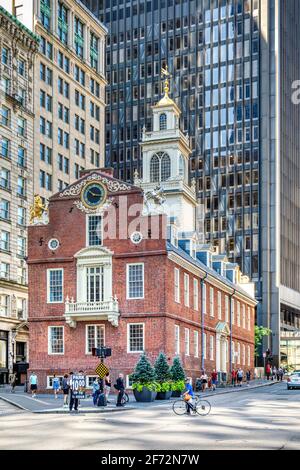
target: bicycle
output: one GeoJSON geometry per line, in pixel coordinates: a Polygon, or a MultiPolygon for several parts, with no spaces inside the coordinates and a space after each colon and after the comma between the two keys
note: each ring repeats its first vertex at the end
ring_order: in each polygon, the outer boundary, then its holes
{"type": "Polygon", "coordinates": [[[129,396],[127,392],[124,392],[123,396],[121,400],[121,404],[124,405],[128,403],[129,401],[129,396]]]}
{"type": "MultiPolygon", "coordinates": [[[[197,396],[196,397],[193,405],[189,405],[191,406],[191,412],[195,415],[197,414],[201,416],[205,416],[209,414],[211,410],[211,404],[206,400],[201,399],[201,397],[197,396]]],[[[176,400],[173,404],[172,408],[174,413],[177,415],[181,416],[185,414],[187,414],[187,404],[183,397],[179,400],[176,400]]]]}

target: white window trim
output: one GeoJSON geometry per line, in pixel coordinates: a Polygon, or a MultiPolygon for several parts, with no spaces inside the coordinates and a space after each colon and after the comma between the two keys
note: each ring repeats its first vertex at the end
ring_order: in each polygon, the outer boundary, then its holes
{"type": "Polygon", "coordinates": [[[225,322],[229,323],[229,298],[226,294],[225,299],[225,322]]]}
{"type": "Polygon", "coordinates": [[[132,385],[129,384],[129,375],[126,375],[126,389],[130,389],[131,390],[132,389],[132,385]]]}
{"type": "MultiPolygon", "coordinates": [[[[54,375],[50,375],[49,377],[47,374],[47,384],[46,389],[52,390],[53,388],[53,386],[50,386],[50,379],[53,379],[54,377],[54,375]]],[[[63,378],[63,376],[57,375],[56,378],[58,378],[60,381],[61,382],[63,378]]]]}
{"type": "Polygon", "coordinates": [[[222,294],[219,290],[218,292],[218,319],[221,320],[222,320],[222,294]]]}
{"type": "Polygon", "coordinates": [[[210,287],[210,317],[213,317],[213,319],[215,315],[214,314],[214,288],[212,287],[210,287]]]}
{"type": "Polygon", "coordinates": [[[48,355],[55,356],[61,356],[65,354],[65,331],[64,326],[60,325],[51,325],[49,326],[48,327],[48,355]],[[51,352],[51,333],[50,333],[52,328],[62,328],[63,330],[63,352],[59,353],[55,353],[51,352]]]}
{"type": "Polygon", "coordinates": [[[194,277],[193,286],[194,290],[193,291],[194,309],[194,310],[198,311],[199,309],[199,284],[197,279],[195,278],[194,277]]]}
{"type": "Polygon", "coordinates": [[[198,358],[199,356],[199,332],[194,330],[194,357],[198,358]]]}
{"type": "Polygon", "coordinates": [[[88,384],[88,379],[91,378],[98,378],[97,374],[93,375],[89,375],[91,374],[87,375],[86,376],[86,387],[87,389],[92,390],[93,386],[91,385],[90,387],[88,384]]]}
{"type": "Polygon", "coordinates": [[[206,359],[207,359],[207,336],[205,332],[204,334],[203,349],[203,358],[206,359]]]}
{"type": "Polygon", "coordinates": [[[185,356],[190,356],[190,330],[187,328],[185,328],[185,335],[184,339],[185,343],[185,356]]]}
{"type": "Polygon", "coordinates": [[[103,246],[103,235],[104,231],[103,222],[103,217],[99,214],[87,214],[86,219],[86,247],[98,247],[103,246]],[[101,244],[99,245],[90,245],[89,242],[89,219],[93,216],[97,215],[101,218],[101,244]]]}
{"type": "Polygon", "coordinates": [[[214,360],[215,352],[214,336],[212,335],[210,335],[209,348],[209,357],[212,362],[214,360]]]}
{"type": "Polygon", "coordinates": [[[64,269],[62,268],[50,268],[52,269],[47,269],[47,304],[59,304],[64,303],[64,269]],[[62,273],[62,300],[60,301],[50,301],[50,272],[54,272],[55,271],[61,271],[62,273]]]}
{"type": "Polygon", "coordinates": [[[174,268],[174,279],[175,301],[176,303],[180,303],[180,270],[178,268],[174,268]],[[179,276],[177,277],[178,283],[177,287],[176,285],[176,276],[179,276]]]}
{"type": "Polygon", "coordinates": [[[145,273],[144,264],[145,263],[130,263],[126,264],[126,300],[140,300],[145,298],[145,276],[144,271],[145,273]],[[143,295],[139,297],[129,297],[129,268],[132,266],[141,266],[143,267],[142,271],[143,279],[143,295]]]}
{"type": "Polygon", "coordinates": [[[127,353],[130,354],[139,354],[144,353],[145,349],[145,323],[141,322],[136,322],[132,323],[128,323],[127,326],[127,353]],[[133,325],[143,325],[143,343],[144,349],[139,351],[130,351],[130,326],[133,325]]]}
{"type": "Polygon", "coordinates": [[[248,331],[251,331],[251,312],[250,307],[248,307],[247,312],[247,327],[248,331]]]}
{"type": "Polygon", "coordinates": [[[191,306],[190,305],[189,296],[190,298],[189,281],[189,275],[186,273],[184,273],[184,305],[187,307],[191,306]]]}
{"type": "MultiPolygon", "coordinates": [[[[105,343],[105,325],[99,324],[87,324],[85,330],[85,354],[91,356],[92,354],[92,352],[88,352],[88,327],[89,327],[93,326],[95,331],[95,327],[99,327],[103,329],[104,333],[103,335],[104,339],[104,345],[105,343]]],[[[94,347],[96,347],[95,345],[94,347]]]]}
{"type": "Polygon", "coordinates": [[[175,355],[179,355],[180,353],[180,327],[179,325],[175,325],[174,331],[175,337],[175,355]],[[178,332],[178,349],[176,349],[177,344],[176,343],[176,332],[178,332]]]}

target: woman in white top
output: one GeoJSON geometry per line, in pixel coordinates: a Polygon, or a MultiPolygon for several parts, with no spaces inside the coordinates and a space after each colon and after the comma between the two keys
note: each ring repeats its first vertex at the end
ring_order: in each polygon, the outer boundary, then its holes
{"type": "Polygon", "coordinates": [[[201,382],[202,393],[203,391],[204,393],[207,387],[208,379],[207,373],[206,375],[205,371],[202,371],[202,374],[200,378],[201,382]]]}

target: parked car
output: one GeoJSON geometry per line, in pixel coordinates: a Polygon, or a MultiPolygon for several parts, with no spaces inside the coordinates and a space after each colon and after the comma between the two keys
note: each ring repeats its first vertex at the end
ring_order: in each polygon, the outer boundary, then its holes
{"type": "Polygon", "coordinates": [[[288,377],[287,382],[287,389],[289,390],[295,388],[300,388],[300,372],[295,372],[290,376],[288,377]]]}

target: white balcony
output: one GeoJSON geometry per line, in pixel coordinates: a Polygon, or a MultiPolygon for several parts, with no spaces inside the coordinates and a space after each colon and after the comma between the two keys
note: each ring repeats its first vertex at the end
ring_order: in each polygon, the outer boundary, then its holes
{"type": "Polygon", "coordinates": [[[117,327],[120,314],[118,301],[116,297],[112,298],[108,301],[94,302],[75,302],[74,299],[70,299],[67,297],[65,304],[65,316],[67,324],[72,328],[76,328],[77,321],[96,321],[100,320],[109,321],[113,326],[117,327]]]}

